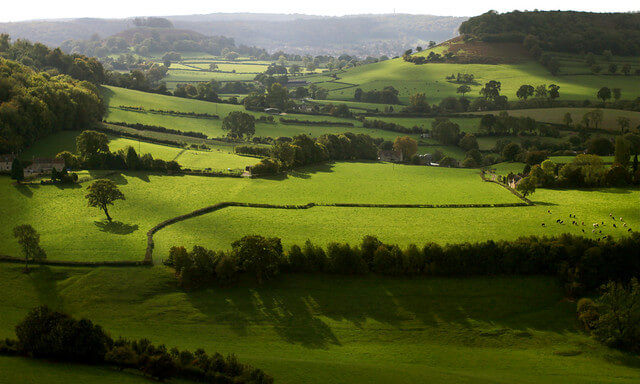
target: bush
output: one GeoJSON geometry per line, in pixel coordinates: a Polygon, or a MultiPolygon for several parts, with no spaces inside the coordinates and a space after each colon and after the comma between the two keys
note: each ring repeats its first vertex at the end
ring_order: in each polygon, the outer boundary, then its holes
{"type": "Polygon", "coordinates": [[[577,304],[577,308],[578,318],[583,325],[586,330],[590,330],[595,327],[599,317],[598,308],[596,304],[592,299],[586,298],[581,298],[577,304]]]}

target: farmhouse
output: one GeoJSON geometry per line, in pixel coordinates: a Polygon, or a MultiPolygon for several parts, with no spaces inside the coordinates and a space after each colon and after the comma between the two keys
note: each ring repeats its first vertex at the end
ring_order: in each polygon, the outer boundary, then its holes
{"type": "Polygon", "coordinates": [[[64,161],[60,159],[50,158],[34,158],[32,164],[24,168],[25,176],[29,175],[45,173],[51,172],[51,170],[55,168],[59,173],[64,167],[64,161]]]}
{"type": "Polygon", "coordinates": [[[507,184],[508,184],[510,188],[514,189],[516,188],[518,183],[522,180],[522,177],[520,175],[514,174],[509,174],[507,178],[507,184]]]}
{"type": "Polygon", "coordinates": [[[378,160],[386,162],[402,162],[403,160],[403,156],[402,151],[386,150],[381,150],[378,156],[378,160]]]}
{"type": "Polygon", "coordinates": [[[0,172],[9,172],[11,169],[13,161],[14,160],[16,156],[12,154],[10,155],[0,155],[0,172]]]}

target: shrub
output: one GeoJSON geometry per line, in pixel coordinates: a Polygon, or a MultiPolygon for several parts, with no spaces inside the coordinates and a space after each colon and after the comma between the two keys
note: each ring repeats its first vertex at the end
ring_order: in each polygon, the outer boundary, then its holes
{"type": "Polygon", "coordinates": [[[598,308],[596,304],[592,299],[586,298],[581,298],[577,304],[577,308],[578,318],[583,325],[586,330],[590,330],[594,328],[597,322],[599,317],[598,308]]]}

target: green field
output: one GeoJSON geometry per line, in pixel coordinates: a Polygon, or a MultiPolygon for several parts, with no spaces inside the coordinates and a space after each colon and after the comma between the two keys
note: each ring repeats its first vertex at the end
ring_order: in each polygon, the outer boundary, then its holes
{"type": "MultiPolygon", "coordinates": [[[[0,288],[4,293],[0,323],[0,337],[12,336],[14,326],[32,306],[44,303],[79,317],[87,317],[100,324],[114,337],[148,338],[154,342],[193,350],[197,348],[236,354],[240,360],[257,366],[274,376],[277,383],[506,383],[633,383],[639,380],[638,359],[601,346],[579,331],[575,317],[575,303],[563,300],[562,292],[553,278],[533,277],[494,277],[457,279],[435,278],[402,278],[287,275],[260,287],[248,281],[236,287],[186,292],[175,288],[172,273],[164,267],[144,268],[73,268],[41,267],[28,276],[20,273],[20,265],[0,265],[0,288]]],[[[83,367],[71,370],[69,366],[2,358],[0,366],[25,367],[33,376],[88,380],[92,382],[138,382],[100,368],[83,367]],[[96,375],[104,376],[101,380],[91,378],[96,375]]]]}
{"type": "MultiPolygon", "coordinates": [[[[221,128],[222,118],[232,111],[244,111],[244,107],[240,105],[224,104],[153,94],[113,87],[105,87],[104,94],[110,108],[106,120],[112,122],[140,123],[150,125],[162,126],[183,131],[192,131],[204,133],[210,137],[220,137],[226,134],[221,128]],[[221,119],[216,120],[188,117],[136,112],[119,109],[120,106],[142,107],[148,110],[155,109],[172,110],[182,112],[206,113],[219,115],[221,119]]],[[[354,119],[335,118],[328,116],[290,114],[284,117],[291,119],[318,121],[329,121],[354,123],[354,127],[319,126],[311,126],[300,124],[280,124],[277,115],[275,124],[256,122],[256,136],[269,137],[293,136],[300,134],[308,134],[312,136],[318,136],[329,133],[337,134],[347,132],[362,133],[392,141],[401,134],[389,131],[363,128],[362,123],[354,119]]],[[[257,117],[267,115],[263,113],[247,112],[257,117]]],[[[415,138],[419,135],[408,135],[415,138]]]]}
{"type": "MultiPolygon", "coordinates": [[[[242,179],[187,176],[165,176],[141,173],[129,173],[110,176],[119,186],[127,198],[110,209],[115,223],[107,224],[101,211],[87,207],[84,197],[86,182],[72,188],[52,186],[13,186],[8,177],[0,177],[0,192],[7,197],[0,206],[0,216],[13,218],[0,227],[0,236],[12,240],[11,227],[17,223],[31,223],[41,234],[41,241],[51,260],[141,260],[146,244],[145,233],[155,225],[169,218],[224,201],[279,204],[334,203],[401,204],[454,204],[517,203],[519,199],[496,184],[482,182],[476,170],[370,163],[336,163],[297,170],[284,179],[242,179]]],[[[170,246],[200,244],[226,249],[231,242],[247,234],[256,233],[281,236],[286,244],[301,243],[308,238],[323,244],[333,241],[357,242],[366,234],[376,235],[385,241],[403,244],[433,241],[441,243],[495,239],[513,239],[522,235],[555,235],[566,232],[581,234],[581,228],[570,226],[541,227],[541,222],[550,221],[547,212],[549,208],[563,218],[572,212],[587,223],[607,219],[609,211],[624,217],[632,228],[640,228],[640,212],[636,209],[640,191],[636,189],[611,189],[576,191],[540,190],[533,195],[533,200],[541,204],[533,207],[421,209],[413,208],[346,208],[318,207],[301,211],[231,208],[178,223],[157,233],[156,258],[163,258],[170,246]]],[[[0,244],[0,253],[18,255],[18,245],[13,240],[0,244]]],[[[607,227],[602,232],[616,236],[622,235],[622,231],[607,227]]],[[[100,177],[104,172],[86,172],[86,176],[100,177]]]]}
{"type": "MultiPolygon", "coordinates": [[[[604,74],[597,75],[591,74],[553,76],[541,65],[531,60],[515,64],[455,64],[435,63],[420,65],[404,62],[401,58],[355,67],[339,74],[338,82],[354,84],[351,88],[332,90],[344,86],[344,84],[324,83],[321,86],[330,90],[329,98],[335,100],[353,100],[355,88],[361,88],[365,91],[376,89],[380,90],[387,85],[394,86],[399,92],[400,101],[407,103],[410,95],[419,92],[425,93],[429,103],[439,103],[444,97],[460,95],[455,93],[459,85],[445,80],[446,76],[459,73],[473,73],[477,82],[482,85],[492,79],[502,82],[502,94],[508,96],[509,100],[517,100],[516,91],[523,84],[555,84],[560,86],[561,100],[595,100],[597,91],[601,87],[620,88],[624,99],[633,99],[640,96],[640,76],[611,76],[604,74]]],[[[480,85],[473,86],[469,97],[478,97],[480,85]]],[[[426,50],[417,55],[427,55],[430,50],[426,50]]],[[[329,77],[325,75],[325,81],[330,81],[329,77]]],[[[315,82],[323,80],[315,77],[315,82]]]]}

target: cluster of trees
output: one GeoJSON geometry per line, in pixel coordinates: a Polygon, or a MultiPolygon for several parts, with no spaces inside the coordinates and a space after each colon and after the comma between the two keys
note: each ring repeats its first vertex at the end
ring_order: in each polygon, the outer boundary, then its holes
{"type": "Polygon", "coordinates": [[[453,74],[446,76],[446,80],[459,84],[467,84],[476,85],[477,83],[475,80],[475,75],[473,74],[462,73],[458,72],[457,75],[453,74]]]}
{"type": "Polygon", "coordinates": [[[288,89],[280,83],[276,82],[267,87],[267,94],[255,92],[251,93],[242,100],[242,104],[249,110],[262,110],[265,108],[276,108],[282,111],[295,107],[295,103],[290,99],[288,89]]]}
{"type": "Polygon", "coordinates": [[[550,188],[557,187],[577,188],[586,187],[619,187],[634,183],[640,183],[640,173],[638,169],[637,156],[632,166],[626,153],[626,159],[619,160],[627,163],[622,165],[617,158],[611,167],[606,168],[599,156],[582,154],[577,156],[569,163],[560,166],[548,159],[533,166],[525,178],[527,187],[531,191],[538,187],[550,188]]]}
{"type": "Polygon", "coordinates": [[[372,103],[395,104],[399,104],[399,100],[398,97],[399,91],[392,86],[386,86],[381,90],[376,90],[364,91],[360,88],[357,88],[354,93],[354,100],[359,101],[372,103]]]}
{"type": "Polygon", "coordinates": [[[226,131],[228,136],[233,139],[242,139],[243,137],[250,138],[255,134],[255,120],[254,116],[240,111],[232,111],[222,120],[222,130],[226,131]]]}
{"type": "Polygon", "coordinates": [[[239,154],[267,157],[271,154],[271,147],[264,147],[244,145],[235,147],[235,152],[239,154]]]}
{"type": "Polygon", "coordinates": [[[0,58],[16,61],[37,71],[46,72],[52,77],[61,74],[70,76],[77,80],[90,82],[94,84],[99,84],[103,82],[105,78],[105,73],[102,65],[98,60],[78,54],[67,55],[58,48],[52,50],[43,44],[39,43],[33,44],[27,40],[19,39],[12,44],[8,34],[0,34],[0,58]]]}
{"type": "MultiPolygon", "coordinates": [[[[598,74],[603,70],[603,66],[596,61],[596,56],[590,52],[584,55],[585,63],[588,67],[589,66],[592,72],[598,74]]],[[[602,55],[604,60],[609,63],[608,66],[608,73],[615,74],[618,70],[618,65],[615,63],[610,63],[613,55],[610,50],[603,50],[602,55]]],[[[620,70],[623,75],[627,76],[631,74],[631,65],[627,63],[621,66],[620,70]]],[[[640,69],[636,69],[635,74],[640,76],[640,69]]]]}
{"type": "Polygon", "coordinates": [[[218,353],[209,356],[202,348],[192,352],[175,348],[169,350],[163,345],[154,345],[147,339],[134,340],[120,339],[114,340],[98,325],[87,319],[77,320],[67,314],[55,311],[45,306],[33,308],[16,327],[17,340],[7,339],[0,342],[0,351],[8,355],[18,355],[67,362],[91,364],[106,364],[115,366],[121,369],[129,368],[139,370],[146,375],[162,381],[174,377],[208,383],[232,382],[238,383],[268,384],[273,382],[272,378],[261,370],[239,362],[233,354],[225,357],[218,353]]]}
{"type": "Polygon", "coordinates": [[[290,169],[294,167],[320,163],[325,161],[338,160],[376,160],[378,153],[378,145],[382,143],[382,139],[374,139],[364,134],[356,134],[347,132],[339,135],[327,134],[314,138],[303,134],[288,138],[281,138],[277,139],[271,149],[271,159],[264,159],[252,168],[252,173],[257,175],[277,173],[281,170],[290,169]]]}
{"type": "Polygon", "coordinates": [[[0,153],[18,152],[46,135],[62,130],[78,130],[93,126],[102,120],[105,110],[99,91],[93,83],[77,80],[67,75],[53,75],[47,72],[37,72],[26,66],[0,57],[0,122],[0,153]]]}
{"type": "Polygon", "coordinates": [[[636,353],[640,352],[640,284],[637,278],[632,278],[629,283],[611,281],[601,287],[601,295],[594,300],[590,298],[583,298],[578,301],[577,306],[578,318],[586,330],[590,332],[599,341],[612,347],[636,353]]]}
{"type": "Polygon", "coordinates": [[[410,49],[405,51],[402,57],[404,61],[413,63],[419,65],[429,63],[439,63],[446,62],[454,58],[453,52],[448,51],[444,53],[444,55],[430,51],[428,55],[424,56],[424,55],[417,56],[411,54],[414,52],[410,49]]]}
{"type": "Polygon", "coordinates": [[[488,42],[513,42],[522,43],[529,36],[537,41],[541,49],[545,51],[580,53],[587,52],[602,53],[606,50],[610,50],[613,54],[635,56],[640,55],[640,15],[636,13],[610,13],[606,14],[568,11],[534,11],[526,12],[516,11],[500,14],[494,11],[490,11],[482,15],[471,18],[463,23],[459,29],[460,33],[477,37],[488,42]]]}
{"type": "Polygon", "coordinates": [[[150,62],[145,62],[132,69],[127,73],[116,71],[107,71],[105,75],[105,84],[125,88],[138,90],[146,92],[165,94],[170,94],[163,79],[167,75],[168,67],[161,64],[150,62]]]}
{"type": "Polygon", "coordinates": [[[101,132],[86,130],[81,133],[76,139],[76,152],[75,154],[68,151],[64,151],[57,154],[57,158],[64,160],[66,168],[101,169],[124,170],[147,170],[165,172],[171,173],[180,171],[180,165],[174,161],[167,161],[159,159],[154,159],[150,153],[139,155],[133,147],[129,146],[116,152],[111,152],[108,145],[109,140],[107,135],[101,132]]]}
{"type": "Polygon", "coordinates": [[[176,268],[176,275],[183,285],[190,288],[216,282],[227,284],[235,280],[237,273],[246,272],[252,274],[261,282],[274,277],[281,272],[305,273],[364,274],[370,272],[388,275],[470,276],[479,275],[531,275],[538,274],[559,276],[568,293],[573,296],[592,292],[607,281],[628,281],[640,272],[634,252],[640,244],[640,234],[635,233],[615,241],[611,239],[595,240],[566,234],[556,237],[525,237],[512,241],[491,241],[441,245],[434,243],[427,243],[421,248],[411,245],[403,249],[397,245],[387,244],[372,236],[365,236],[358,247],[347,244],[331,243],[324,249],[308,241],[302,246],[294,245],[287,252],[283,251],[280,239],[257,236],[247,236],[232,244],[233,249],[228,252],[206,250],[197,246],[189,253],[182,247],[173,247],[166,263],[176,268]]]}
{"type": "Polygon", "coordinates": [[[539,85],[535,87],[529,84],[525,84],[520,86],[515,95],[520,99],[526,101],[529,97],[533,97],[541,99],[547,99],[548,101],[552,101],[560,97],[559,91],[560,87],[554,84],[552,84],[547,87],[545,84],[539,85]]]}
{"type": "Polygon", "coordinates": [[[460,127],[457,123],[451,121],[447,118],[437,117],[432,123],[431,136],[445,145],[456,145],[461,138],[460,127]]]}
{"type": "Polygon", "coordinates": [[[491,114],[483,115],[480,121],[479,128],[480,132],[485,135],[508,135],[506,134],[519,135],[525,133],[530,134],[534,134],[537,130],[538,136],[559,137],[559,132],[558,128],[550,125],[537,122],[535,119],[528,117],[518,117],[512,116],[503,111],[496,115],[491,114]]]}

